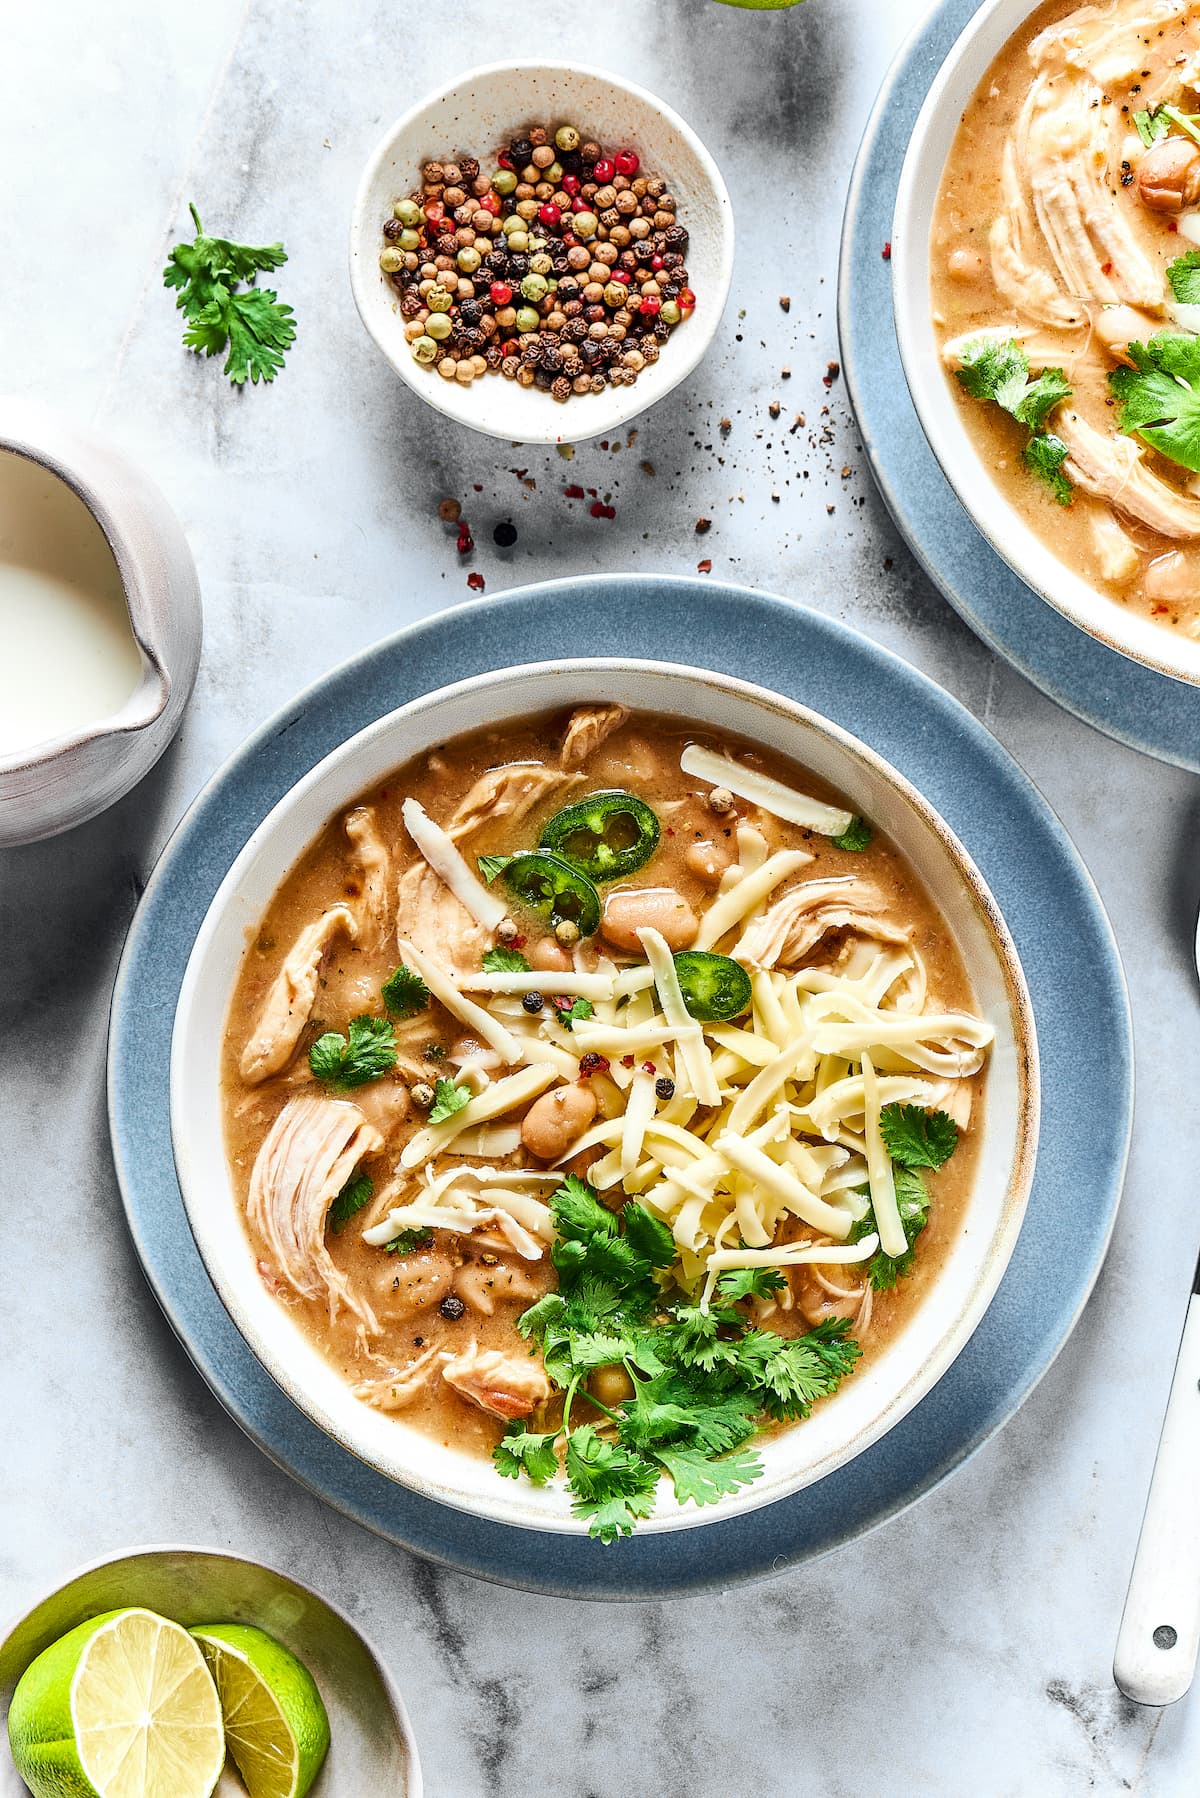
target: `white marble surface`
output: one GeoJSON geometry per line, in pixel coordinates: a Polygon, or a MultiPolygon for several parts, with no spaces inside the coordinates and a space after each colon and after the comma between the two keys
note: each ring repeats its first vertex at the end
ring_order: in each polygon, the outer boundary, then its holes
{"type": "Polygon", "coordinates": [[[1197,1001],[1187,941],[1197,897],[1197,782],[1096,737],[991,658],[917,573],[873,492],[839,385],[827,397],[838,226],[852,155],[878,81],[920,0],[811,0],[795,13],[755,17],[699,0],[412,7],[344,0],[109,0],[103,11],[63,1],[5,9],[0,79],[6,274],[0,289],[1,382],[102,427],[154,471],[185,522],[201,569],[209,631],[199,686],[180,741],[148,785],[75,836],[0,857],[0,1100],[2,1104],[0,1609],[11,1610],[82,1560],[144,1540],[200,1540],[281,1562],[355,1611],[389,1656],[415,1716],[432,1798],[810,1793],[839,1798],[1191,1793],[1200,1749],[1200,1695],[1162,1715],[1125,1705],[1109,1682],[1112,1647],[1195,1252],[1197,1001]],[[102,1108],[109,985],[138,890],[173,823],[222,757],[294,690],[382,633],[466,595],[465,572],[434,509],[447,493],[466,502],[489,592],[544,573],[627,567],[689,572],[707,555],[715,573],[806,598],[901,651],[963,698],[1022,762],[1070,828],[1110,908],[1131,977],[1141,1077],[1136,1149],[1110,1261],[1072,1342],[1018,1419],[958,1476],[914,1511],[809,1569],[723,1596],[625,1608],[553,1603],[432,1571],[321,1507],[245,1442],[194,1375],[144,1287],[121,1221],[102,1108]],[[742,230],[733,301],[700,377],[643,423],[635,451],[512,452],[439,423],[395,383],[356,324],[345,271],[345,222],[358,169],[382,124],[455,68],[522,50],[593,57],[658,89],[693,121],[726,170],[742,230]],[[279,279],[302,333],[275,388],[234,395],[215,366],[185,358],[159,270],[193,197],[211,225],[254,240],[283,235],[292,257],[279,279]],[[595,522],[560,498],[564,479],[613,490],[617,519],[595,522]],[[829,444],[785,431],[798,410],[813,420],[829,398],[829,444]],[[521,533],[514,552],[493,549],[492,524],[511,515],[521,533]]]}

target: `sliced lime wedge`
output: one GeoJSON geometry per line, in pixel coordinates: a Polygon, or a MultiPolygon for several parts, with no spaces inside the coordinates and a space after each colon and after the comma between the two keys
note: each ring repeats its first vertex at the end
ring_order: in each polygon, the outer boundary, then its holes
{"type": "Polygon", "coordinates": [[[252,1626],[233,1623],[197,1626],[191,1633],[204,1652],[219,1694],[229,1752],[241,1774],[251,1798],[305,1798],[323,1762],[331,1740],[327,1715],[317,1686],[303,1663],[265,1632],[252,1626]]]}

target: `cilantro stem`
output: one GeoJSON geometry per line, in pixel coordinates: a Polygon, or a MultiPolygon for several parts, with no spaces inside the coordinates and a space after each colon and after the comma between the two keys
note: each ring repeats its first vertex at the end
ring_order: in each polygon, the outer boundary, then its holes
{"type": "Polygon", "coordinates": [[[1162,113],[1196,142],[1200,145],[1200,133],[1193,118],[1182,113],[1179,108],[1172,105],[1164,105],[1161,109],[1162,113]]]}
{"type": "Polygon", "coordinates": [[[197,235],[203,235],[203,229],[197,209],[194,203],[189,202],[189,210],[195,226],[197,235]]]}

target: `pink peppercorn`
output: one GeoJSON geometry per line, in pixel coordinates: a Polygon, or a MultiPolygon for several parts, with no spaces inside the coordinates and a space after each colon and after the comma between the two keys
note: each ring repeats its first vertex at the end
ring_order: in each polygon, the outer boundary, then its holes
{"type": "Polygon", "coordinates": [[[580,178],[573,174],[564,174],[560,184],[562,191],[573,197],[579,194],[581,186],[580,178]]]}
{"type": "Polygon", "coordinates": [[[626,149],[618,152],[615,158],[615,172],[626,177],[633,177],[637,172],[640,165],[640,160],[637,154],[631,150],[626,149]]]}
{"type": "Polygon", "coordinates": [[[498,281],[491,284],[489,291],[489,297],[493,304],[499,308],[508,306],[512,298],[512,287],[505,283],[498,281]]]}
{"type": "Polygon", "coordinates": [[[502,201],[497,193],[490,189],[478,200],[478,208],[487,212],[493,216],[498,216],[501,210],[502,201]]]}
{"type": "Polygon", "coordinates": [[[684,287],[678,295],[678,301],[681,311],[691,311],[695,309],[696,303],[696,297],[691,287],[684,287]]]}
{"type": "Polygon", "coordinates": [[[561,209],[551,201],[546,201],[539,209],[538,216],[540,223],[549,229],[556,227],[559,223],[561,218],[561,209]]]}
{"type": "Polygon", "coordinates": [[[641,297],[638,310],[647,317],[656,317],[661,310],[662,302],[660,297],[656,295],[645,295],[641,297]]]}
{"type": "Polygon", "coordinates": [[[651,259],[650,268],[656,272],[660,272],[664,266],[664,260],[661,254],[655,254],[651,259]]]}
{"type": "Polygon", "coordinates": [[[628,286],[631,278],[628,271],[617,267],[614,267],[609,270],[609,276],[610,280],[628,286]]]}
{"type": "Polygon", "coordinates": [[[615,163],[610,158],[601,158],[594,164],[593,178],[598,186],[605,186],[611,182],[616,171],[615,163]]]}

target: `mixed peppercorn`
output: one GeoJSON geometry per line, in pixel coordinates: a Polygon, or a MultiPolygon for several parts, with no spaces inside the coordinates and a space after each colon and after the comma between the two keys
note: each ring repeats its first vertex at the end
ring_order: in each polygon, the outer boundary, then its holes
{"type": "Polygon", "coordinates": [[[640,172],[639,156],[629,148],[610,154],[567,123],[554,131],[532,126],[497,154],[495,173],[486,176],[473,156],[424,164],[421,188],[398,202],[384,225],[380,267],[396,288],[413,357],[447,379],[467,384],[489,371],[551,393],[556,400],[633,382],[696,304],[686,269],[687,233],[664,181],[640,172]]]}

